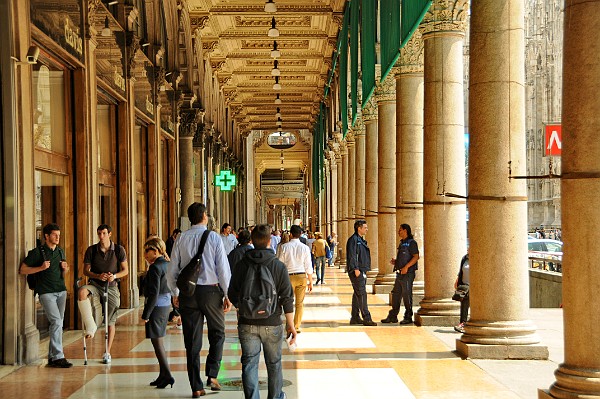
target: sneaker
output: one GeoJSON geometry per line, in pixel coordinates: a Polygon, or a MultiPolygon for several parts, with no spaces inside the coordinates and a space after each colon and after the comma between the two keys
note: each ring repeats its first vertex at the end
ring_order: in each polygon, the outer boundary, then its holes
{"type": "Polygon", "coordinates": [[[404,325],[413,324],[413,323],[412,319],[404,319],[398,323],[401,325],[404,325]]]}
{"type": "Polygon", "coordinates": [[[461,333],[465,333],[464,326],[465,323],[463,322],[456,326],[454,326],[454,330],[457,332],[461,333]]]}
{"type": "Polygon", "coordinates": [[[48,365],[49,367],[60,368],[70,368],[74,365],[72,363],[68,362],[65,358],[61,358],[53,361],[51,360],[49,360],[48,365]]]}
{"type": "Polygon", "coordinates": [[[397,318],[393,318],[389,316],[381,320],[382,323],[398,323],[398,319],[397,318]]]}
{"type": "Polygon", "coordinates": [[[108,353],[104,353],[102,361],[102,363],[106,364],[110,364],[112,359],[111,360],[111,355],[108,353]]]}

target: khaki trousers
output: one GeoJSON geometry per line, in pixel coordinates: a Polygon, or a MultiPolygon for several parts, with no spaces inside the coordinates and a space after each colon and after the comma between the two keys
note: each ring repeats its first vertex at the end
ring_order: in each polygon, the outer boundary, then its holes
{"type": "Polygon", "coordinates": [[[305,296],[307,284],[307,278],[305,274],[298,274],[296,275],[291,275],[289,276],[292,287],[294,292],[295,298],[295,303],[294,326],[297,331],[300,327],[301,322],[303,314],[303,303],[305,296]]]}

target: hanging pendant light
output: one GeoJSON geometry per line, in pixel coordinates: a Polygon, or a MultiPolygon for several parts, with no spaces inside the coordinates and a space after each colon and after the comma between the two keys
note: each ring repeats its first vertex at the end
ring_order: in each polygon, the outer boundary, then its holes
{"type": "Polygon", "coordinates": [[[276,22],[274,16],[272,19],[271,28],[268,32],[268,36],[271,37],[279,37],[279,32],[277,28],[276,27],[276,22]]]}
{"type": "Polygon", "coordinates": [[[279,76],[276,76],[275,79],[275,84],[273,86],[273,90],[281,90],[282,88],[281,84],[279,84],[279,76]]]}
{"type": "Polygon", "coordinates": [[[276,116],[277,118],[281,118],[281,114],[280,109],[281,108],[277,107],[277,111],[276,116]]]}
{"type": "Polygon", "coordinates": [[[270,54],[272,58],[279,58],[281,55],[280,51],[277,48],[277,43],[275,40],[273,43],[273,49],[272,49],[270,54]]]}
{"type": "Polygon", "coordinates": [[[276,104],[282,104],[282,99],[281,101],[280,96],[278,93],[274,102],[276,104]]]}
{"type": "Polygon", "coordinates": [[[277,12],[277,8],[275,2],[272,0],[268,0],[265,2],[264,11],[268,13],[273,13],[277,12]]]}
{"type": "Polygon", "coordinates": [[[274,76],[280,76],[281,74],[281,72],[278,67],[278,62],[276,59],[274,62],[274,67],[271,72],[271,75],[274,76]]]}
{"type": "Polygon", "coordinates": [[[101,31],[101,36],[104,37],[110,37],[112,34],[112,32],[109,25],[109,21],[108,17],[105,17],[105,22],[104,27],[101,31]]]}

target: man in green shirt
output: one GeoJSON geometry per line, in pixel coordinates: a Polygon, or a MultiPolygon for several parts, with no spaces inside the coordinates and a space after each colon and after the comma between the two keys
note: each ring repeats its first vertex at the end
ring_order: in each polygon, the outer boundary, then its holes
{"type": "Polygon", "coordinates": [[[45,244],[30,251],[18,270],[23,275],[36,274],[35,294],[39,294],[39,299],[50,323],[49,332],[50,338],[48,356],[48,367],[69,368],[74,366],[65,359],[62,346],[63,325],[67,294],[64,279],[64,273],[68,272],[69,268],[64,255],[64,251],[58,246],[60,239],[60,227],[56,224],[52,223],[44,226],[43,233],[45,240],[45,244]]]}

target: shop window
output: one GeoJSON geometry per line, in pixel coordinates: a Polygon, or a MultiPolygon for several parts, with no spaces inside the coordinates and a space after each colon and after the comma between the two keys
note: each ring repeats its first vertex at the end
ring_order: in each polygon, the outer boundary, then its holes
{"type": "MultiPolygon", "coordinates": [[[[115,229],[117,226],[117,222],[116,163],[116,106],[112,104],[108,104],[98,103],[97,108],[98,154],[99,172],[99,190],[100,224],[106,223],[115,229]]],[[[99,98],[99,102],[104,102],[102,98],[99,98]]]]}
{"type": "Polygon", "coordinates": [[[65,74],[63,70],[54,69],[42,64],[37,64],[33,71],[33,116],[34,142],[36,147],[63,154],[66,153],[66,135],[65,84],[65,74]]]}
{"type": "MultiPolygon", "coordinates": [[[[146,180],[147,160],[147,137],[148,127],[142,126],[136,124],[134,132],[134,140],[135,146],[133,150],[134,164],[132,168],[135,174],[136,188],[137,244],[138,250],[138,274],[142,274],[148,269],[141,249],[149,234],[148,229],[148,200],[146,180]]],[[[156,232],[151,233],[156,235],[156,232]]]]}

